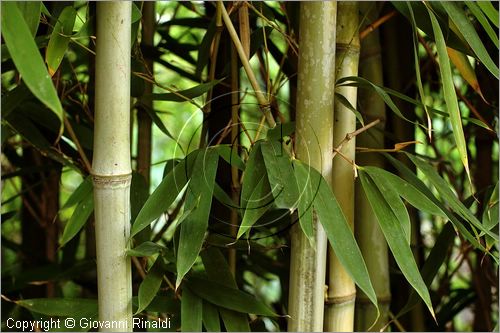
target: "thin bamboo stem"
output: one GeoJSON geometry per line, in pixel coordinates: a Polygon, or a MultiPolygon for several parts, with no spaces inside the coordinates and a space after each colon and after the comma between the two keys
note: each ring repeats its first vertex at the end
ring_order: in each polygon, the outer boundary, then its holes
{"type": "MultiPolygon", "coordinates": [[[[333,126],[333,106],[334,92],[332,88],[335,82],[335,34],[337,2],[301,2],[300,7],[300,49],[298,70],[295,153],[297,157],[321,172],[324,178],[330,183],[332,166],[331,161],[331,155],[333,148],[332,132],[333,126]]],[[[326,235],[319,221],[315,218],[313,223],[314,231],[314,245],[312,245],[302,231],[298,223],[294,224],[291,230],[291,251],[288,331],[323,331],[327,242],[326,235]]]]}
{"type": "MultiPolygon", "coordinates": [[[[355,163],[355,139],[344,142],[347,135],[356,130],[356,115],[341,103],[335,100],[333,139],[334,146],[344,143],[339,151],[344,158],[333,158],[332,187],[333,191],[349,224],[353,229],[354,219],[354,183],[356,171],[348,161],[355,163]]],[[[328,252],[328,297],[325,312],[325,323],[324,327],[326,331],[353,331],[354,325],[354,303],[356,295],[356,289],[354,283],[336,256],[333,250],[330,246],[328,252]]],[[[359,56],[359,15],[357,2],[339,2],[337,14],[336,49],[336,67],[337,79],[349,76],[357,76],[359,56]]],[[[357,97],[357,87],[341,87],[336,91],[343,95],[352,105],[356,105],[357,97]]]]}
{"type": "Polygon", "coordinates": [[[130,191],[131,173],[130,150],[130,80],[131,2],[98,2],[97,7],[97,34],[96,57],[94,148],[92,171],[94,186],[94,197],[97,261],[99,320],[104,321],[116,321],[120,326],[119,331],[132,331],[132,306],[131,263],[126,253],[130,231],[130,191]]]}
{"type": "MultiPolygon", "coordinates": [[[[359,182],[356,185],[356,198],[355,235],[365,260],[369,274],[377,296],[380,314],[379,320],[370,329],[377,332],[384,327],[389,320],[390,288],[387,244],[381,231],[378,222],[359,182]]],[[[376,119],[380,121],[376,127],[362,134],[357,137],[357,144],[375,150],[384,149],[385,108],[385,104],[373,90],[360,90],[358,101],[361,113],[366,120],[376,119]]],[[[378,29],[361,40],[361,55],[359,68],[360,76],[376,84],[383,85],[381,50],[378,29]]],[[[366,331],[374,322],[378,312],[363,292],[359,290],[356,302],[356,331],[366,331]]],[[[382,155],[375,153],[358,154],[356,156],[357,162],[361,165],[369,165],[384,168],[384,162],[382,155]]],[[[374,3],[364,3],[360,5],[361,11],[367,15],[368,20],[372,21],[377,18],[377,11],[373,9],[374,3]]]]}

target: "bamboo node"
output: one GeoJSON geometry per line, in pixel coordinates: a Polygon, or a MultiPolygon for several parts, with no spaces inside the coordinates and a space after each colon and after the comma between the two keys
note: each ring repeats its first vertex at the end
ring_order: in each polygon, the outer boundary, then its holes
{"type": "Polygon", "coordinates": [[[341,304],[349,302],[354,302],[356,298],[356,292],[353,293],[348,295],[342,296],[330,297],[326,297],[325,299],[325,303],[328,307],[328,305],[341,304]]]}
{"type": "Polygon", "coordinates": [[[127,174],[115,175],[92,175],[94,188],[125,188],[130,186],[132,177],[131,173],[127,174]]]}

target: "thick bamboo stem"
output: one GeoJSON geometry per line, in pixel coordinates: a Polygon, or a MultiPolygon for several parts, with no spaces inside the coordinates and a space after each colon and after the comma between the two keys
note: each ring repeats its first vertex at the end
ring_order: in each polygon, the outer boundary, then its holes
{"type": "MultiPolygon", "coordinates": [[[[336,2],[302,2],[300,10],[300,49],[298,69],[298,77],[296,123],[296,156],[321,172],[325,178],[330,184],[332,167],[331,162],[331,154],[333,147],[332,133],[333,127],[333,102],[334,92],[335,50],[336,2]]],[[[323,331],[327,240],[326,235],[319,221],[314,220],[314,247],[309,241],[302,231],[298,223],[294,224],[291,231],[291,256],[288,331],[323,331]]]]}
{"type": "Polygon", "coordinates": [[[94,198],[96,233],[99,317],[101,321],[117,322],[120,331],[132,331],[132,307],[131,270],[130,259],[125,255],[129,237],[130,221],[130,187],[131,175],[130,152],[130,80],[131,2],[98,2],[97,7],[96,72],[95,107],[94,150],[92,170],[94,185],[94,198]]]}
{"type": "MultiPolygon", "coordinates": [[[[366,263],[369,274],[377,296],[380,313],[380,317],[371,330],[378,331],[383,328],[389,319],[390,287],[387,244],[379,226],[378,222],[359,182],[356,185],[355,202],[356,210],[355,223],[356,237],[366,263]]],[[[373,90],[360,90],[358,102],[359,107],[365,121],[380,120],[377,126],[366,132],[359,135],[357,141],[358,146],[376,149],[384,149],[385,105],[383,101],[373,90]]],[[[383,85],[381,50],[378,29],[374,31],[361,40],[361,53],[359,69],[360,76],[378,85],[383,85]]],[[[365,331],[373,324],[377,314],[376,309],[365,294],[359,290],[356,302],[356,330],[365,331]]],[[[379,153],[357,153],[356,158],[358,165],[369,165],[384,168],[384,158],[379,153]]],[[[375,3],[360,3],[361,15],[366,14],[370,23],[377,19],[377,12],[374,7],[375,3]]]]}
{"type": "MultiPolygon", "coordinates": [[[[328,253],[328,278],[328,297],[325,312],[325,330],[338,332],[343,331],[353,331],[354,325],[354,305],[356,294],[355,284],[335,255],[333,249],[329,246],[328,253]]],[[[359,15],[357,2],[339,2],[337,14],[336,49],[336,77],[357,76],[359,56],[359,15]]],[[[350,226],[353,227],[354,219],[354,190],[355,170],[346,158],[355,161],[355,138],[342,146],[340,152],[344,157],[338,155],[333,159],[332,186],[335,195],[350,226]]],[[[356,130],[356,119],[355,114],[339,102],[335,101],[333,140],[334,147],[338,145],[343,141],[347,134],[356,130]]],[[[352,105],[356,105],[357,97],[357,87],[342,87],[336,90],[345,97],[352,105]]]]}

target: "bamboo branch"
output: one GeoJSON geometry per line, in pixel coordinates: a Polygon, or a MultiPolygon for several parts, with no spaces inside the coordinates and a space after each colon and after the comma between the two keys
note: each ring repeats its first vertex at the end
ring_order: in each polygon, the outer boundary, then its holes
{"type": "Polygon", "coordinates": [[[381,17],[374,22],[368,25],[364,30],[360,32],[359,37],[362,41],[365,37],[375,30],[384,23],[386,22],[397,14],[397,10],[394,10],[381,17]]]}
{"type": "Polygon", "coordinates": [[[347,133],[345,137],[333,151],[332,160],[340,150],[342,150],[343,146],[352,139],[356,136],[374,126],[380,122],[380,119],[377,119],[362,127],[357,130],[350,133],[347,133]]]}

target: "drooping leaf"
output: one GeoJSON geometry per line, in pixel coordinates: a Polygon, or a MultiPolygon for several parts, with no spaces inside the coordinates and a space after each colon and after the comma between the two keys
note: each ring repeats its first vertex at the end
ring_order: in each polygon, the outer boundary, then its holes
{"type": "Polygon", "coordinates": [[[335,100],[338,101],[345,107],[355,114],[355,115],[357,119],[361,124],[363,126],[365,125],[364,122],[363,118],[361,114],[349,101],[345,96],[339,93],[335,92],[335,100]]]}
{"type": "Polygon", "coordinates": [[[291,134],[295,132],[295,122],[288,122],[284,123],[279,123],[273,128],[268,129],[267,134],[267,140],[270,141],[280,141],[280,139],[284,138],[291,135],[291,134]]]}
{"type": "Polygon", "coordinates": [[[194,293],[188,288],[184,287],[182,292],[181,307],[181,331],[186,332],[202,332],[202,323],[203,313],[202,315],[203,306],[202,299],[194,293]]]}
{"type": "Polygon", "coordinates": [[[237,240],[244,234],[256,223],[259,218],[263,216],[266,211],[270,208],[270,204],[272,204],[273,200],[270,187],[267,179],[264,175],[257,184],[251,194],[244,212],[243,218],[237,234],[237,240]]]}
{"type": "Polygon", "coordinates": [[[166,127],[163,122],[158,115],[157,112],[142,104],[141,105],[142,107],[150,117],[155,125],[166,135],[171,138],[174,139],[174,138],[170,132],[166,127]]]}
{"type": "Polygon", "coordinates": [[[131,19],[131,23],[134,23],[140,20],[142,16],[142,12],[141,11],[138,7],[136,3],[132,3],[131,19]]]}
{"type": "MultiPolygon", "coordinates": [[[[458,29],[479,59],[490,72],[498,79],[499,77],[499,69],[498,67],[491,58],[484,45],[472,24],[466,16],[464,11],[460,9],[456,3],[446,1],[441,3],[452,21],[458,29]]],[[[434,14],[430,12],[431,21],[435,20],[434,14]]],[[[434,25],[438,23],[433,21],[433,28],[436,29],[434,25]]]]}
{"type": "Polygon", "coordinates": [[[62,134],[63,128],[63,109],[54,86],[43,62],[42,58],[29,29],[16,3],[17,2],[2,2],[1,6],[2,12],[2,32],[6,45],[13,60],[26,85],[35,96],[50,109],[55,113],[60,120],[61,125],[60,130],[60,134],[62,134]]]}
{"type": "Polygon", "coordinates": [[[447,47],[448,56],[463,78],[480,96],[484,100],[478,80],[475,72],[466,55],[462,53],[451,48],[447,47]]]}
{"type": "Polygon", "coordinates": [[[64,56],[71,38],[76,17],[76,11],[73,6],[66,6],[62,11],[58,18],[51,35],[45,55],[45,60],[47,64],[49,73],[52,77],[57,70],[64,56]]]}
{"type": "Polygon", "coordinates": [[[298,194],[299,190],[295,178],[290,157],[279,141],[268,141],[262,143],[261,147],[267,174],[276,206],[279,208],[285,208],[289,209],[293,212],[296,208],[298,203],[298,194]]]}
{"type": "Polygon", "coordinates": [[[355,240],[354,236],[338,203],[330,187],[318,171],[312,168],[295,159],[293,163],[295,168],[303,168],[308,174],[313,189],[317,187],[317,192],[314,198],[313,206],[324,229],[330,243],[338,259],[353,280],[366,295],[378,310],[377,300],[367,269],[360,250],[355,240]]]}
{"type": "Polygon", "coordinates": [[[94,210],[93,191],[88,191],[82,201],[78,205],[75,209],[71,217],[67,223],[64,230],[62,237],[59,242],[62,247],[75,236],[83,227],[94,210]]]}
{"type": "Polygon", "coordinates": [[[319,183],[313,184],[308,170],[302,164],[294,163],[294,171],[299,190],[298,215],[299,222],[302,230],[312,246],[314,243],[313,212],[313,205],[314,199],[317,194],[319,187],[319,183]]]}
{"type": "Polygon", "coordinates": [[[243,182],[241,192],[241,207],[244,208],[247,204],[253,191],[257,184],[264,175],[265,177],[265,167],[264,160],[262,155],[261,146],[262,141],[258,141],[253,147],[250,152],[243,177],[243,182]]]}
{"type": "Polygon", "coordinates": [[[143,96],[142,98],[148,100],[172,101],[173,102],[185,102],[202,95],[207,92],[222,80],[214,80],[214,81],[203,83],[197,86],[184,90],[173,92],[168,93],[148,94],[143,96]]]}
{"type": "Polygon", "coordinates": [[[74,191],[67,200],[61,209],[62,210],[64,210],[73,206],[80,202],[86,197],[88,193],[92,191],[93,187],[92,181],[92,177],[91,176],[87,176],[74,191]]]}
{"type": "Polygon", "coordinates": [[[492,5],[491,1],[477,1],[476,3],[490,20],[498,29],[499,26],[499,13],[497,9],[492,5]]]}
{"type": "Polygon", "coordinates": [[[245,165],[243,161],[239,155],[238,154],[237,147],[229,144],[221,144],[213,147],[216,149],[220,156],[221,157],[229,164],[238,168],[239,170],[244,171],[245,169],[245,165]]]}
{"type": "Polygon", "coordinates": [[[37,32],[40,21],[41,7],[41,1],[24,1],[20,2],[17,2],[18,7],[30,31],[32,36],[35,37],[37,32]]]}
{"type": "Polygon", "coordinates": [[[160,288],[163,278],[163,273],[161,269],[161,257],[158,257],[153,265],[148,272],[146,276],[139,286],[138,297],[138,301],[139,305],[135,315],[143,311],[150,303],[154,298],[160,288]]]}
{"type": "Polygon", "coordinates": [[[220,332],[221,330],[220,322],[219,313],[216,307],[212,303],[205,301],[203,301],[202,312],[203,324],[207,332],[220,332]]]}
{"type": "Polygon", "coordinates": [[[200,171],[192,174],[186,195],[186,206],[191,207],[193,201],[200,201],[197,206],[181,225],[180,236],[177,258],[177,274],[176,287],[179,286],[184,276],[191,268],[200,252],[208,225],[208,220],[212,201],[212,197],[219,155],[215,150],[209,148],[198,153],[193,169],[200,171]]]}
{"type": "Polygon", "coordinates": [[[132,249],[127,250],[127,256],[144,257],[148,257],[156,254],[161,252],[166,249],[165,248],[165,247],[156,243],[149,241],[145,241],[147,242],[144,242],[132,249]]]}
{"type": "Polygon", "coordinates": [[[443,88],[444,99],[447,107],[453,132],[459,155],[466,172],[469,176],[469,169],[466,145],[460,111],[455,91],[451,69],[447,53],[445,40],[436,18],[433,12],[429,9],[429,13],[436,41],[436,45],[439,59],[439,66],[443,88]]]}
{"type": "Polygon", "coordinates": [[[16,301],[16,304],[30,311],[48,316],[56,316],[78,318],[90,316],[96,317],[98,311],[97,308],[97,299],[71,298],[41,298],[37,299],[25,299],[16,301]]]}
{"type": "Polygon", "coordinates": [[[258,315],[271,316],[276,316],[276,314],[264,304],[252,296],[242,291],[228,287],[220,283],[215,282],[192,275],[185,282],[189,289],[194,293],[203,299],[208,301],[214,304],[225,308],[244,313],[250,313],[258,315]]]}
{"type": "MultiPolygon", "coordinates": [[[[478,21],[480,23],[492,42],[494,43],[497,48],[499,48],[499,40],[498,35],[493,28],[492,28],[490,23],[485,15],[478,5],[477,6],[476,1],[464,1],[467,6],[478,21]]],[[[496,25],[498,28],[498,22],[494,22],[496,25]]]]}
{"type": "Polygon", "coordinates": [[[482,221],[484,226],[489,230],[491,230],[499,224],[499,184],[498,181],[492,192],[490,197],[486,203],[483,212],[482,221]]]}
{"type": "MultiPolygon", "coordinates": [[[[422,171],[439,193],[442,198],[449,204],[452,209],[470,223],[471,225],[492,237],[498,242],[498,236],[489,230],[486,229],[475,216],[456,196],[450,188],[450,186],[444,179],[440,177],[436,170],[429,164],[420,158],[410,154],[406,154],[415,165],[416,165],[418,169],[422,171]]],[[[472,230],[476,233],[476,230],[472,230]]]]}
{"type": "Polygon", "coordinates": [[[130,191],[131,220],[135,220],[139,212],[148,198],[149,194],[149,189],[145,179],[142,175],[137,172],[133,172],[132,177],[130,191]]]}
{"type": "Polygon", "coordinates": [[[215,15],[211,21],[201,42],[198,50],[198,54],[196,67],[195,74],[197,77],[201,77],[202,72],[205,67],[208,63],[210,58],[210,51],[216,30],[216,26],[215,15]]]}
{"type": "Polygon", "coordinates": [[[199,151],[194,151],[172,169],[164,178],[145,203],[134,222],[131,231],[131,238],[135,235],[163,214],[171,205],[185,186],[191,174],[192,168],[197,155],[199,151]]]}
{"type": "Polygon", "coordinates": [[[363,189],[376,216],[383,233],[398,265],[409,284],[414,288],[423,300],[434,318],[435,315],[430,298],[429,292],[421,276],[411,250],[410,245],[405,240],[403,229],[390,207],[384,199],[382,195],[369,175],[360,169],[359,175],[362,183],[363,189]]]}

